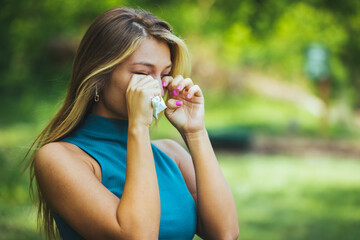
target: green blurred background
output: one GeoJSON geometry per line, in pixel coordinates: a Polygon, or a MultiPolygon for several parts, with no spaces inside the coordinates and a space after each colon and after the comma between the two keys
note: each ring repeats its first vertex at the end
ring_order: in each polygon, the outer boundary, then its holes
{"type": "MultiPolygon", "coordinates": [[[[0,239],[39,239],[40,235],[36,229],[36,213],[28,194],[28,174],[21,175],[21,160],[34,138],[56,112],[65,93],[71,71],[72,60],[81,37],[95,17],[107,9],[118,6],[127,6],[141,8],[150,11],[170,23],[176,33],[186,40],[192,56],[193,80],[202,87],[206,100],[206,124],[212,138],[220,164],[232,190],[237,204],[241,239],[360,239],[360,134],[358,129],[360,122],[360,97],[357,93],[360,83],[360,0],[309,0],[301,1],[279,0],[210,0],[184,1],[166,0],[151,1],[83,0],[2,0],[0,10],[0,94],[1,98],[0,119],[0,239]],[[327,97],[323,97],[318,78],[312,79],[306,74],[307,50],[313,44],[322,45],[328,55],[326,79],[331,90],[327,97]]],[[[179,135],[163,117],[152,131],[153,138],[171,138],[181,141],[179,135]]]]}

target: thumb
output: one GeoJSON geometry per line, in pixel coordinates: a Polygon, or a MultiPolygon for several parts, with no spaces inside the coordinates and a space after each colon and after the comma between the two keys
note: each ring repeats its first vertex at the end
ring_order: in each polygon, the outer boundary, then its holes
{"type": "Polygon", "coordinates": [[[183,101],[182,100],[170,99],[166,102],[166,104],[169,110],[173,110],[173,111],[182,106],[183,105],[183,101]]]}
{"type": "Polygon", "coordinates": [[[166,111],[165,109],[166,114],[170,114],[170,115],[183,105],[183,101],[174,99],[169,99],[166,103],[167,107],[166,111]]]}

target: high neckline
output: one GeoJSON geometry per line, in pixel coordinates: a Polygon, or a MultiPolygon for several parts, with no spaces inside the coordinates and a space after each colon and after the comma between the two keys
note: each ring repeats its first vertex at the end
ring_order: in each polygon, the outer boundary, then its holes
{"type": "Polygon", "coordinates": [[[122,120],[105,117],[90,113],[91,114],[88,114],[82,126],[81,125],[81,129],[92,132],[93,133],[97,135],[98,135],[111,138],[127,138],[128,128],[128,121],[126,120],[122,120]]]}

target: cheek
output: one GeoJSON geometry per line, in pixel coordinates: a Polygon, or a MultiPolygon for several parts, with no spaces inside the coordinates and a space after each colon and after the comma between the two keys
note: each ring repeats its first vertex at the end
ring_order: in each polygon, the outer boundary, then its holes
{"type": "Polygon", "coordinates": [[[125,94],[129,84],[131,76],[131,74],[124,74],[120,72],[116,72],[116,74],[113,74],[113,75],[109,81],[109,83],[107,89],[107,90],[110,94],[112,96],[122,97],[122,94],[125,98],[125,94]]]}
{"type": "Polygon", "coordinates": [[[121,76],[117,75],[115,79],[113,76],[105,86],[102,94],[103,96],[104,104],[110,111],[119,113],[126,112],[126,92],[130,79],[131,76],[121,76]]]}
{"type": "Polygon", "coordinates": [[[112,83],[108,85],[107,84],[106,90],[104,93],[108,101],[118,101],[118,99],[123,99],[121,98],[125,97],[126,91],[127,86],[122,84],[116,83],[112,83]]]}

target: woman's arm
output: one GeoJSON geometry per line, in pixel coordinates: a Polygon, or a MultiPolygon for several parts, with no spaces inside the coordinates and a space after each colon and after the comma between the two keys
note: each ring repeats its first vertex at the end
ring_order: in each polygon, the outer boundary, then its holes
{"type": "MultiPolygon", "coordinates": [[[[157,239],[157,236],[159,228],[157,219],[152,222],[147,222],[144,224],[149,212],[156,211],[157,203],[150,200],[156,200],[156,191],[152,193],[147,192],[153,196],[147,201],[131,203],[131,199],[143,193],[142,185],[150,183],[146,182],[136,181],[140,177],[133,174],[126,175],[125,185],[129,188],[133,188],[133,192],[129,193],[124,191],[121,200],[106,188],[101,183],[94,173],[94,168],[88,160],[90,157],[80,149],[69,143],[58,142],[48,144],[42,147],[37,154],[35,162],[35,168],[38,185],[42,195],[51,209],[58,214],[77,232],[86,239],[122,239],[126,238],[141,239],[157,239]],[[140,209],[148,209],[144,212],[140,209]],[[128,210],[121,211],[122,208],[128,210]]],[[[142,179],[153,179],[151,166],[148,172],[141,176],[142,179]]],[[[127,161],[136,163],[133,157],[129,157],[127,161]]],[[[146,156],[144,160],[152,161],[146,156]]],[[[157,217],[157,212],[153,215],[157,217]]]]}
{"type": "Polygon", "coordinates": [[[160,95],[161,93],[158,82],[149,76],[135,75],[129,84],[126,95],[129,123],[127,149],[127,162],[126,179],[122,198],[117,211],[118,221],[121,223],[126,223],[131,230],[133,235],[139,234],[140,239],[155,239],[158,237],[160,224],[160,200],[158,184],[154,160],[151,148],[149,130],[152,120],[151,98],[155,95],[160,95]]]}
{"type": "Polygon", "coordinates": [[[130,123],[128,132],[127,161],[126,178],[123,193],[117,212],[118,220],[120,224],[126,224],[129,229],[129,231],[133,236],[139,234],[138,239],[157,239],[159,231],[160,221],[160,199],[157,178],[153,156],[150,143],[149,130],[147,126],[138,125],[130,123]],[[143,235],[146,233],[150,235],[143,235]]]}
{"type": "MultiPolygon", "coordinates": [[[[164,78],[165,85],[170,94],[170,98],[167,102],[168,108],[165,113],[170,122],[179,130],[190,151],[195,170],[196,180],[196,187],[191,184],[187,185],[197,193],[191,191],[193,195],[197,195],[198,227],[198,234],[207,239],[237,239],[239,232],[236,208],[232,194],[227,184],[219,166],[206,131],[204,121],[204,99],[200,88],[192,82],[189,78],[185,79],[181,76],[178,76],[173,79],[169,77],[164,78]]],[[[179,168],[184,172],[191,174],[191,167],[188,163],[179,168]]],[[[180,161],[180,167],[183,161],[180,161]]],[[[184,157],[181,154],[180,158],[184,157]]]]}
{"type": "Polygon", "coordinates": [[[147,78],[130,80],[127,96],[129,119],[127,154],[127,169],[123,193],[121,200],[103,186],[94,173],[94,169],[86,158],[86,154],[72,144],[59,142],[47,144],[41,148],[37,154],[35,162],[35,173],[42,195],[52,210],[57,213],[76,231],[86,239],[158,239],[160,220],[160,201],[158,185],[154,161],[149,138],[149,126],[152,120],[151,97],[155,93],[160,95],[159,85],[155,80],[147,78]]]}
{"type": "MultiPolygon", "coordinates": [[[[190,193],[194,199],[197,207],[198,215],[197,234],[205,239],[237,239],[238,233],[238,228],[237,215],[234,202],[229,188],[226,183],[216,159],[211,146],[205,147],[206,139],[197,138],[198,141],[189,140],[195,145],[197,141],[202,146],[198,147],[191,147],[195,150],[192,157],[180,144],[174,141],[166,139],[153,141],[153,143],[174,160],[181,172],[190,193]],[[196,166],[199,162],[204,164],[206,168],[196,166]],[[204,150],[210,155],[200,154],[204,150]],[[209,228],[203,225],[207,225],[207,221],[210,221],[209,228]],[[197,169],[195,174],[194,164],[197,169]],[[200,159],[195,158],[200,155],[200,159]],[[204,200],[205,204],[201,204],[204,200]],[[211,226],[213,222],[214,227],[211,226]],[[201,190],[198,190],[199,186],[201,190]],[[230,214],[225,213],[230,212],[230,214]]],[[[189,147],[189,141],[186,141],[189,147]]]]}
{"type": "Polygon", "coordinates": [[[230,189],[223,175],[213,150],[206,130],[205,129],[196,133],[183,134],[183,137],[190,151],[195,169],[197,197],[198,217],[199,218],[198,235],[206,239],[237,239],[239,233],[237,212],[235,203],[230,189]]]}

